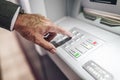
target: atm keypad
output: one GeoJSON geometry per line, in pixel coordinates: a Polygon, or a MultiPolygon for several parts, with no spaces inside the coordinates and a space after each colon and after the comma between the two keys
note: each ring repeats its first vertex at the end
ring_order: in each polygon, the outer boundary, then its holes
{"type": "Polygon", "coordinates": [[[74,35],[72,36],[74,37],[70,38],[66,36],[62,36],[58,37],[55,41],[52,41],[53,45],[55,45],[57,47],[61,47],[76,60],[78,60],[80,56],[81,56],[91,50],[99,46],[103,43],[103,41],[90,34],[79,29],[74,27],[75,28],[73,28],[69,31],[74,35]]]}

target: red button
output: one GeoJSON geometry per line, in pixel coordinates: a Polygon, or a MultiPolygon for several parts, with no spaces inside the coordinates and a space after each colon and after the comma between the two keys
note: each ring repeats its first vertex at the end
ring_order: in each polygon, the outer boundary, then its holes
{"type": "Polygon", "coordinates": [[[94,41],[93,44],[96,45],[97,43],[98,42],[94,41]]]}

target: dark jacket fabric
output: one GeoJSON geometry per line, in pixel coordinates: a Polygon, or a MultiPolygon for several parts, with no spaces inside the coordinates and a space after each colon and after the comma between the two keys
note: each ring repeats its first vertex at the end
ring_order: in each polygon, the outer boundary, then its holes
{"type": "Polygon", "coordinates": [[[0,27],[10,30],[11,22],[14,15],[16,11],[19,6],[15,4],[8,1],[2,0],[0,0],[0,27]]]}

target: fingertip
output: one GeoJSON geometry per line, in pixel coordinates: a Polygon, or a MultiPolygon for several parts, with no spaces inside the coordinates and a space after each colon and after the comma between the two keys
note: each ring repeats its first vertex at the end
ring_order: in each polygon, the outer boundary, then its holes
{"type": "Polygon", "coordinates": [[[67,30],[65,34],[69,37],[72,37],[74,35],[70,32],[68,31],[67,30]]]}
{"type": "Polygon", "coordinates": [[[38,38],[36,41],[36,43],[48,51],[52,53],[56,53],[56,47],[51,43],[47,41],[43,38],[38,38]]]}
{"type": "Polygon", "coordinates": [[[51,49],[50,51],[52,54],[56,54],[57,52],[55,48],[51,49]]]}
{"type": "Polygon", "coordinates": [[[64,35],[66,35],[69,37],[72,37],[73,36],[71,32],[68,31],[61,27],[56,28],[59,30],[55,30],[64,35]]]}

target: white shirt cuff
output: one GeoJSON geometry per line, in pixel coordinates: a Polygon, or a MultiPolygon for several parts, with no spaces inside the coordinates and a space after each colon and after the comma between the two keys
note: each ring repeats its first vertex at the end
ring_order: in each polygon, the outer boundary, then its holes
{"type": "Polygon", "coordinates": [[[12,19],[10,29],[12,31],[14,27],[14,25],[16,21],[17,17],[19,13],[20,8],[19,6],[15,13],[12,19]]]}

